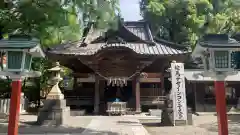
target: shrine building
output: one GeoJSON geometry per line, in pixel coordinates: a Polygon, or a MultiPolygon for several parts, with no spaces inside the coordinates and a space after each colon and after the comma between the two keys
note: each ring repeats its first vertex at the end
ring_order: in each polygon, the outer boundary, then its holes
{"type": "Polygon", "coordinates": [[[148,24],[144,21],[133,21],[125,22],[121,20],[118,23],[118,29],[116,30],[111,29],[103,30],[95,29],[94,24],[90,24],[84,30],[82,39],[78,41],[59,45],[48,50],[47,54],[50,59],[57,61],[62,65],[69,68],[73,71],[74,84],[72,90],[64,90],[63,92],[68,105],[73,109],[80,108],[85,108],[88,112],[92,112],[96,114],[105,113],[106,111],[106,103],[117,99],[122,102],[126,102],[128,109],[138,113],[146,109],[159,107],[163,102],[166,89],[171,90],[171,82],[168,80],[169,76],[166,72],[166,69],[170,67],[169,63],[174,60],[178,62],[183,62],[188,58],[189,50],[187,46],[175,44],[164,40],[154,38],[148,24]]]}

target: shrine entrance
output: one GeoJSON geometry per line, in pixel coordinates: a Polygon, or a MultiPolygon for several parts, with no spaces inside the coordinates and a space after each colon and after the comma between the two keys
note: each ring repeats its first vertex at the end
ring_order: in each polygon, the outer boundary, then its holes
{"type": "Polygon", "coordinates": [[[135,100],[133,98],[133,92],[132,85],[132,81],[126,81],[126,83],[122,85],[117,85],[116,82],[113,82],[109,83],[109,81],[106,81],[105,84],[103,97],[104,101],[104,104],[105,108],[99,110],[104,110],[105,115],[107,112],[106,113],[107,109],[109,111],[110,109],[108,104],[111,103],[122,103],[126,105],[125,107],[128,108],[132,108],[132,106],[135,106],[135,100]],[[132,101],[134,102],[131,102],[132,101]]]}
{"type": "MultiPolygon", "coordinates": [[[[133,92],[131,84],[129,85],[123,86],[119,86],[105,85],[104,92],[104,96],[105,102],[114,102],[112,101],[117,102],[119,101],[124,102],[128,102],[132,96],[132,90],[133,92]]],[[[131,83],[130,81],[129,83],[131,83]]]]}

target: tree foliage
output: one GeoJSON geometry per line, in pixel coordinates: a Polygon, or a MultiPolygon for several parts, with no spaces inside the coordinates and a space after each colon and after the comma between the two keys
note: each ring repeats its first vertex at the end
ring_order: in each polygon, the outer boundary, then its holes
{"type": "Polygon", "coordinates": [[[3,1],[0,2],[0,24],[2,33],[11,33],[17,31],[23,33],[31,34],[32,36],[37,37],[41,40],[43,45],[48,45],[55,44],[60,41],[61,42],[68,40],[74,40],[78,39],[81,35],[81,27],[90,21],[92,22],[96,22],[98,28],[110,26],[108,25],[114,22],[113,21],[115,17],[115,11],[118,10],[118,4],[117,0],[106,1],[106,0],[49,0],[12,0],[7,3],[3,1]]]}
{"type": "MultiPolygon", "coordinates": [[[[10,33],[21,33],[28,34],[39,39],[42,46],[47,47],[63,43],[63,42],[70,41],[79,40],[81,36],[83,27],[90,22],[95,22],[97,28],[101,28],[112,27],[115,25],[116,11],[118,11],[118,0],[10,0],[6,1],[2,0],[0,2],[0,39],[7,36],[10,33]]],[[[29,92],[29,93],[34,99],[39,98],[39,91],[47,87],[47,82],[49,79],[50,73],[46,70],[52,67],[52,62],[46,59],[34,59],[32,66],[33,70],[41,71],[43,75],[39,78],[28,79],[24,81],[23,86],[24,90],[29,92]],[[31,84],[31,88],[26,85],[30,83],[31,84]]],[[[0,85],[5,87],[9,91],[10,86],[9,80],[2,80],[0,85]]]]}
{"type": "Polygon", "coordinates": [[[195,41],[201,36],[206,33],[225,33],[230,34],[234,33],[240,29],[240,20],[239,16],[240,10],[238,4],[237,6],[237,1],[233,0],[141,0],[140,6],[142,15],[145,20],[149,21],[154,34],[154,36],[162,38],[176,43],[194,45],[195,41]]]}

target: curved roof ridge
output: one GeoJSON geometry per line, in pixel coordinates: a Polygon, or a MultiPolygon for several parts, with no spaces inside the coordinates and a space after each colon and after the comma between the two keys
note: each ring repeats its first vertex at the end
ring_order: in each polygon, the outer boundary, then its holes
{"type": "Polygon", "coordinates": [[[179,44],[169,41],[155,37],[154,36],[154,41],[158,43],[163,44],[169,47],[171,47],[177,49],[184,50],[188,50],[190,46],[181,44],[179,44]]]}
{"type": "Polygon", "coordinates": [[[137,40],[144,42],[142,43],[147,43],[138,36],[132,32],[126,27],[125,22],[123,22],[118,24],[121,24],[119,26],[123,28],[125,29],[123,30],[125,30],[133,36],[137,38],[139,39],[137,40]]]}
{"type": "MultiPolygon", "coordinates": [[[[145,20],[141,20],[139,21],[126,21],[122,23],[122,24],[126,30],[127,30],[131,33],[139,38],[142,42],[147,43],[150,45],[153,45],[154,41],[152,34],[152,33],[148,24],[145,20]],[[140,36],[140,35],[135,33],[133,29],[136,28],[136,29],[140,29],[141,27],[136,27],[139,26],[140,23],[142,25],[142,28],[144,31],[143,35],[140,36]],[[143,39],[143,37],[141,36],[147,36],[147,39],[143,39]],[[132,30],[129,29],[132,28],[132,30]]],[[[141,31],[140,33],[143,31],[139,30],[141,31]]]]}

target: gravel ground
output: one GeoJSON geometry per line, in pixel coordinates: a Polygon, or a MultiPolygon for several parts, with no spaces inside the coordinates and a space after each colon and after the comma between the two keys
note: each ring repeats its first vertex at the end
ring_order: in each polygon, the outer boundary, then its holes
{"type": "MultiPolygon", "coordinates": [[[[84,131],[86,126],[89,124],[93,117],[85,116],[72,116],[68,118],[67,124],[60,127],[55,127],[37,126],[32,124],[35,123],[37,119],[37,116],[35,115],[22,115],[20,116],[19,133],[22,134],[38,134],[53,133],[57,134],[64,133],[80,133],[84,131]]],[[[3,120],[0,120],[0,133],[6,133],[7,131],[7,124],[8,122],[9,121],[1,119],[3,120]]]]}
{"type": "MultiPolygon", "coordinates": [[[[155,121],[153,120],[149,121],[145,120],[141,120],[141,121],[146,129],[149,133],[151,135],[167,134],[168,135],[218,135],[217,129],[218,131],[217,122],[217,117],[213,115],[203,116],[197,116],[193,115],[193,122],[194,122],[193,126],[184,126],[168,127],[164,127],[160,126],[160,120],[155,121]]],[[[240,115],[230,115],[228,116],[229,128],[229,135],[240,135],[240,125],[239,127],[240,121],[240,115]]]]}

